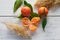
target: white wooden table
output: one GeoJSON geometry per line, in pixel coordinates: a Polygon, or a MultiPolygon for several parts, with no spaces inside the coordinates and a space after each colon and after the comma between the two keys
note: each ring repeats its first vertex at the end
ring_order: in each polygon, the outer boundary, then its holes
{"type": "MultiPolygon", "coordinates": [[[[0,40],[60,40],[60,7],[54,8],[56,9],[51,9],[49,12],[47,20],[48,20],[47,23],[46,28],[46,30],[45,33],[42,29],[42,25],[40,24],[36,32],[32,37],[32,39],[24,39],[18,36],[13,32],[7,29],[6,27],[7,26],[2,23],[1,22],[14,22],[18,23],[19,21],[20,20],[12,16],[16,16],[20,13],[20,9],[17,9],[19,10],[15,13],[17,14],[13,14],[13,7],[15,0],[0,0],[0,36],[0,40]],[[8,16],[9,16],[9,17],[8,18],[8,16]]],[[[33,1],[35,2],[35,0],[30,0],[26,0],[33,5],[33,3],[34,5],[33,1]]],[[[36,11],[36,9],[33,10],[36,11]]],[[[34,7],[35,6],[33,6],[33,7],[34,7]]]]}

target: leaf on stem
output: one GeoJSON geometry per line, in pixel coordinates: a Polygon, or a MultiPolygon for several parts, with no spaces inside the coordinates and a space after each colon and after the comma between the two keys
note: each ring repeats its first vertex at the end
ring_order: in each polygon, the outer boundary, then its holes
{"type": "Polygon", "coordinates": [[[16,12],[18,8],[22,5],[22,0],[16,0],[14,4],[14,12],[16,12]]]}
{"type": "Polygon", "coordinates": [[[44,18],[42,21],[42,27],[45,32],[45,28],[47,23],[47,18],[44,18]]]}
{"type": "Polygon", "coordinates": [[[24,5],[29,7],[31,10],[31,12],[33,12],[33,8],[32,8],[31,4],[27,3],[28,2],[24,0],[24,5]]]}
{"type": "Polygon", "coordinates": [[[19,18],[23,18],[22,14],[20,14],[16,17],[19,18]]]}
{"type": "Polygon", "coordinates": [[[37,13],[33,12],[32,12],[30,16],[30,20],[34,17],[39,17],[39,15],[37,13]]]}

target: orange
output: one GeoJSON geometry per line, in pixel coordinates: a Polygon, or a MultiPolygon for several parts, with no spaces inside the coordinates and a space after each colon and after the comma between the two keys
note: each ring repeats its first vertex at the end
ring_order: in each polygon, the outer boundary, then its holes
{"type": "Polygon", "coordinates": [[[40,21],[40,17],[34,17],[31,19],[31,23],[37,26],[38,25],[40,21]]]}
{"type": "Polygon", "coordinates": [[[25,17],[23,18],[22,19],[22,23],[24,27],[29,27],[30,22],[29,18],[25,17]]]}
{"type": "Polygon", "coordinates": [[[21,12],[23,16],[30,16],[31,10],[30,8],[26,6],[27,7],[22,7],[21,12]]]}
{"type": "Polygon", "coordinates": [[[47,16],[48,12],[48,9],[46,7],[42,7],[38,9],[38,13],[40,16],[45,15],[43,16],[47,16]]]}
{"type": "Polygon", "coordinates": [[[35,32],[37,28],[35,25],[30,25],[29,27],[30,31],[35,32]]]}

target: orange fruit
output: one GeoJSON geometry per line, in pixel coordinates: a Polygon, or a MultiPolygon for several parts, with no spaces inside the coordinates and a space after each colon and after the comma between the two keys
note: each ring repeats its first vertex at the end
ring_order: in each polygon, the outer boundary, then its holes
{"type": "Polygon", "coordinates": [[[30,8],[26,6],[27,7],[22,7],[21,12],[23,16],[30,16],[31,10],[30,8]]]}
{"type": "Polygon", "coordinates": [[[37,28],[35,25],[30,25],[29,27],[30,31],[35,32],[37,28]]]}
{"type": "Polygon", "coordinates": [[[30,22],[29,18],[25,17],[23,18],[22,19],[22,23],[24,27],[29,27],[30,22]]]}
{"type": "Polygon", "coordinates": [[[31,19],[31,23],[37,26],[38,25],[40,21],[40,17],[34,17],[31,19]]]}
{"type": "Polygon", "coordinates": [[[40,16],[45,15],[43,16],[47,16],[48,12],[48,9],[46,7],[42,7],[38,9],[38,13],[40,16]]]}

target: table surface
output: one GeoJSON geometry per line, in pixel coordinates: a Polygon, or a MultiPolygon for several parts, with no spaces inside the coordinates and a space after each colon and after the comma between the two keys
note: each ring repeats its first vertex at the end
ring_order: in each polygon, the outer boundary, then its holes
{"type": "MultiPolygon", "coordinates": [[[[46,30],[45,33],[42,29],[42,25],[40,24],[36,32],[35,34],[34,32],[34,36],[33,34],[32,39],[27,39],[21,38],[18,36],[13,32],[7,29],[5,24],[1,23],[2,22],[13,22],[18,23],[19,21],[20,20],[15,17],[16,16],[20,13],[20,9],[21,9],[20,7],[14,15],[13,10],[13,8],[15,0],[0,0],[0,40],[60,40],[60,7],[57,7],[53,9],[50,9],[49,12],[47,19],[47,24],[45,30],[46,30]]],[[[28,2],[32,4],[33,7],[34,7],[35,0],[27,0],[28,2]]],[[[35,10],[33,11],[37,12],[37,10],[33,8],[35,10]]],[[[21,25],[21,24],[20,23],[20,25],[21,25]]]]}

